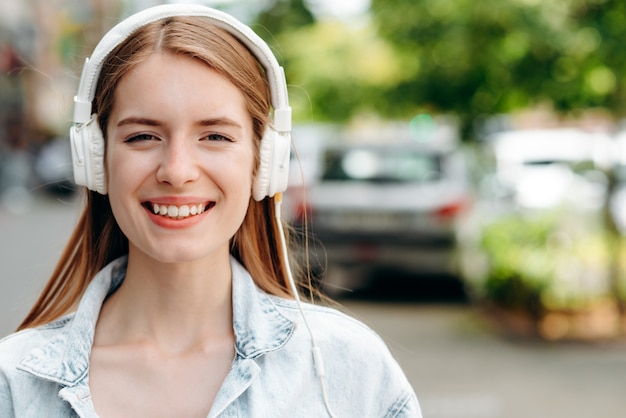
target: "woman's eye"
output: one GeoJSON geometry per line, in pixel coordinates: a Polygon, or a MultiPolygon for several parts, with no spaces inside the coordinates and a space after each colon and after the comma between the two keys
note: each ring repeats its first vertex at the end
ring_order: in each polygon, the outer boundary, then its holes
{"type": "Polygon", "coordinates": [[[149,134],[138,134],[130,137],[125,140],[125,142],[129,143],[147,141],[159,139],[153,135],[149,134]]]}
{"type": "Polygon", "coordinates": [[[209,141],[226,141],[230,142],[233,141],[229,138],[223,135],[219,134],[210,134],[206,136],[205,139],[209,141]]]}

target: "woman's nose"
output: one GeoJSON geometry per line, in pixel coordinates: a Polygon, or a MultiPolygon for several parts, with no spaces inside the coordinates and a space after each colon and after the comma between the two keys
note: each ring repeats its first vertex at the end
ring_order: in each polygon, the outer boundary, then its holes
{"type": "Polygon", "coordinates": [[[175,187],[179,187],[184,185],[197,179],[200,171],[193,151],[193,147],[186,141],[171,141],[163,149],[163,153],[159,167],[157,171],[157,180],[168,184],[175,187]]]}

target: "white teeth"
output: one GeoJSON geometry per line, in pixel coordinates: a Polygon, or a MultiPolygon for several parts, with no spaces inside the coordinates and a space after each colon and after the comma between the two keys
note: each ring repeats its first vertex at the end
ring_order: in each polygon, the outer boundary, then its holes
{"type": "Polygon", "coordinates": [[[204,204],[190,205],[184,205],[178,206],[172,205],[168,205],[153,203],[152,205],[153,213],[156,214],[173,218],[178,218],[178,219],[200,214],[204,212],[204,204]]]}

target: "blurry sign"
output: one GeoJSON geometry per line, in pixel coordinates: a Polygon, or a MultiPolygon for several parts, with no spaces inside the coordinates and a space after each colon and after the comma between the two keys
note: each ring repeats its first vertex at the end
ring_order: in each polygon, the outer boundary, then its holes
{"type": "Polygon", "coordinates": [[[409,125],[410,136],[412,140],[419,142],[426,142],[431,141],[435,134],[436,130],[435,122],[432,116],[428,114],[418,114],[410,120],[409,125]]]}

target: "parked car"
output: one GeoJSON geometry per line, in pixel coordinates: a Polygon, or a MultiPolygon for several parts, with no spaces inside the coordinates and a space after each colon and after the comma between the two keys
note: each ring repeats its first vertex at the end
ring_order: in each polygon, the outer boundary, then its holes
{"type": "Polygon", "coordinates": [[[589,209],[599,209],[604,203],[606,184],[606,178],[601,172],[611,164],[611,139],[607,136],[593,134],[575,129],[554,129],[520,130],[500,132],[487,139],[487,146],[490,150],[495,164],[494,171],[483,184],[487,186],[492,196],[499,198],[506,198],[513,207],[521,209],[548,209],[566,203],[589,209]]]}
{"type": "Polygon", "coordinates": [[[302,255],[307,250],[312,267],[320,272],[328,271],[325,283],[327,291],[336,291],[338,287],[357,288],[366,285],[367,273],[382,269],[397,269],[407,272],[435,274],[456,274],[457,227],[472,200],[471,189],[463,153],[457,146],[445,147],[415,142],[402,142],[390,144],[345,144],[325,145],[318,153],[318,178],[308,183],[304,189],[296,188],[290,191],[292,222],[301,232],[308,223],[308,240],[301,244],[302,255]]]}

